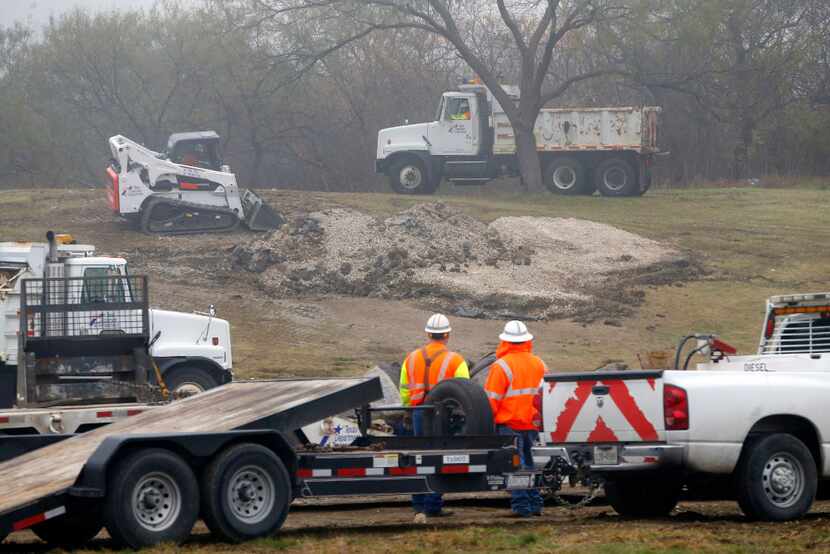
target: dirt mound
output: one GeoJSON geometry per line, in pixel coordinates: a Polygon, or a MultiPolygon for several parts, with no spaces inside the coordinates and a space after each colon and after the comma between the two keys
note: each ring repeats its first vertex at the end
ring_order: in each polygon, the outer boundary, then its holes
{"type": "Polygon", "coordinates": [[[352,209],[334,208],[295,217],[284,228],[266,237],[236,246],[233,252],[234,265],[256,273],[262,286],[272,294],[289,296],[335,294],[392,298],[418,298],[451,313],[468,317],[540,319],[554,317],[576,317],[609,310],[609,306],[635,304],[638,295],[623,288],[655,270],[664,275],[667,267],[685,268],[689,264],[678,252],[649,239],[603,224],[568,218],[502,217],[487,225],[442,203],[419,204],[390,218],[380,219],[352,209]]]}

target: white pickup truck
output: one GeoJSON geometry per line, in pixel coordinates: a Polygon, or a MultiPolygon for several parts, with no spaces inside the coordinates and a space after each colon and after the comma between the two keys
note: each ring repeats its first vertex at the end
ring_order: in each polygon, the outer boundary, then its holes
{"type": "Polygon", "coordinates": [[[700,341],[695,349],[710,356],[712,361],[696,365],[696,370],[673,370],[601,372],[546,375],[543,392],[543,441],[547,444],[537,455],[559,455],[569,464],[605,481],[606,494],[613,508],[621,514],[636,516],[665,515],[674,508],[685,485],[691,492],[699,484],[712,481],[721,483],[720,499],[737,498],[740,508],[749,518],[776,521],[790,520],[804,515],[812,505],[820,479],[830,478],[830,410],[826,408],[830,385],[830,293],[770,297],[757,355],[733,356],[734,351],[712,336],[700,341]]]}

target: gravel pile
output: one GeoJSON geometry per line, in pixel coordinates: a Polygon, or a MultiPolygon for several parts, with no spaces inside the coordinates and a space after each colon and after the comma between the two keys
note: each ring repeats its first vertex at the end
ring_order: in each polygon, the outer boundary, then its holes
{"type": "Polygon", "coordinates": [[[261,285],[272,294],[285,296],[337,294],[391,298],[418,298],[436,308],[467,317],[540,319],[554,317],[573,317],[608,310],[610,305],[631,304],[639,296],[626,288],[655,271],[666,281],[666,268],[675,268],[671,273],[678,279],[689,264],[678,252],[649,239],[604,224],[569,218],[502,217],[487,225],[440,203],[419,204],[390,218],[380,219],[352,209],[334,208],[295,217],[286,226],[264,238],[239,245],[233,250],[233,264],[257,274],[261,285]]]}

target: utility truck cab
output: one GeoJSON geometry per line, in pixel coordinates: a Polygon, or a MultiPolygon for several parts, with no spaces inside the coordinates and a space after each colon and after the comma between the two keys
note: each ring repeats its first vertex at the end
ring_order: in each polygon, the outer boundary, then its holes
{"type": "MultiPolygon", "coordinates": [[[[58,335],[72,343],[70,352],[56,351],[54,356],[78,356],[82,338],[106,335],[130,334],[140,321],[142,335],[156,338],[149,351],[173,394],[184,397],[232,381],[232,357],[229,323],[215,316],[213,308],[204,314],[175,312],[147,307],[147,291],[136,287],[145,282],[131,275],[125,258],[97,256],[93,245],[75,244],[71,236],[48,234],[48,243],[16,242],[0,242],[0,409],[32,406],[18,371],[22,356],[21,346],[26,337],[58,335]],[[21,316],[24,301],[42,301],[44,306],[66,306],[60,315],[33,312],[25,317],[21,316]],[[23,297],[23,283],[41,279],[35,296],[23,297]],[[146,317],[139,314],[134,306],[146,308],[146,317]]],[[[95,364],[90,361],[86,366],[94,369],[95,364]]]]}
{"type": "MultiPolygon", "coordinates": [[[[466,185],[483,184],[502,175],[518,176],[515,138],[511,124],[501,106],[489,89],[481,84],[471,83],[442,94],[434,121],[388,128],[379,130],[375,171],[388,176],[391,187],[397,192],[407,194],[427,194],[435,191],[443,179],[466,185]]],[[[608,197],[643,194],[650,184],[650,166],[657,152],[657,115],[661,109],[654,107],[612,107],[608,108],[544,108],[538,116],[534,131],[546,185],[553,192],[564,194],[590,194],[597,190],[608,197]]],[[[504,85],[503,89],[513,101],[519,101],[519,87],[504,85]]]]}

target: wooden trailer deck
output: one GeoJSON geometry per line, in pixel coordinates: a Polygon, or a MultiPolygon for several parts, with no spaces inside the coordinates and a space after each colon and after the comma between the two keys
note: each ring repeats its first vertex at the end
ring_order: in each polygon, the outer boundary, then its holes
{"type": "MultiPolygon", "coordinates": [[[[27,453],[0,464],[0,515],[26,506],[42,498],[64,492],[74,484],[87,460],[106,437],[114,435],[189,432],[220,432],[238,429],[274,429],[290,432],[327,416],[343,412],[381,398],[382,394],[379,379],[290,380],[235,382],[180,401],[158,407],[103,427],[27,453]]],[[[4,440],[15,440],[10,437],[0,439],[0,449],[4,440]]]]}

